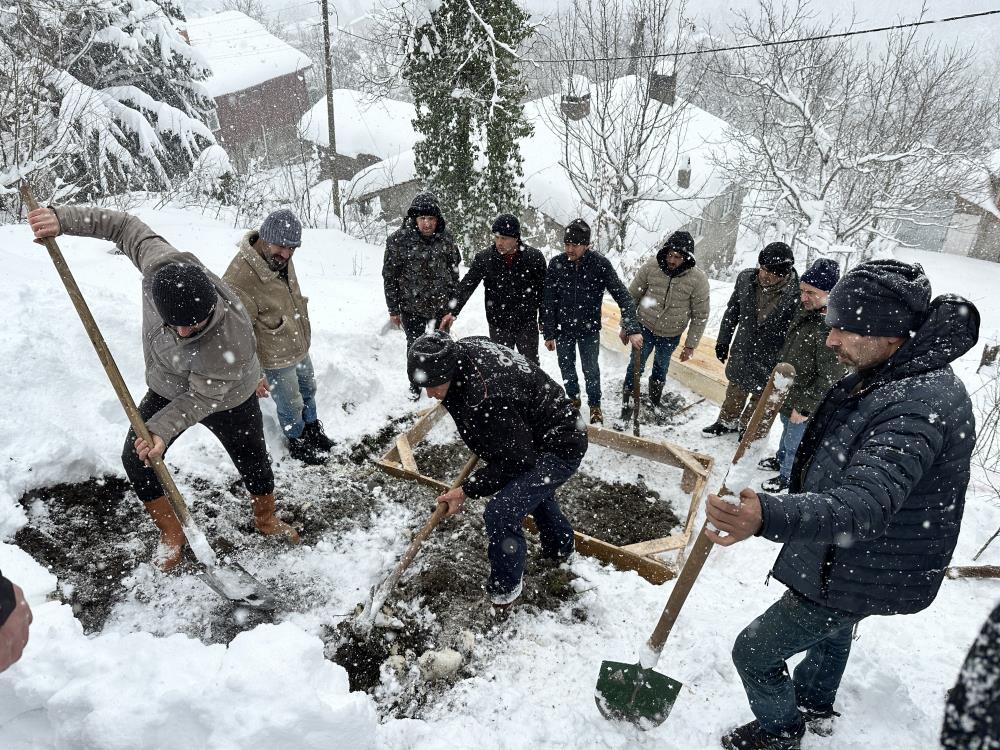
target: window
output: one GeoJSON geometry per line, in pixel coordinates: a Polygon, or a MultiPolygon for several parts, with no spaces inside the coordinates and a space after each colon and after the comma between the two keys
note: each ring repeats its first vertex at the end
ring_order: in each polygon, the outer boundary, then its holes
{"type": "Polygon", "coordinates": [[[722,216],[723,218],[727,217],[736,210],[738,203],[738,192],[735,188],[729,191],[731,192],[726,193],[722,210],[722,216]]]}

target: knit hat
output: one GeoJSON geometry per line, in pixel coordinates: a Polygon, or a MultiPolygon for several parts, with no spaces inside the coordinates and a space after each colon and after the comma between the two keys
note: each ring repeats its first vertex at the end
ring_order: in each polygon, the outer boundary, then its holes
{"type": "Polygon", "coordinates": [[[829,258],[819,258],[813,264],[801,277],[800,281],[810,285],[824,292],[830,292],[840,277],[840,271],[838,263],[834,260],[829,258]]]}
{"type": "Polygon", "coordinates": [[[412,384],[419,387],[434,387],[451,381],[457,366],[458,351],[455,343],[449,335],[441,330],[418,337],[409,348],[407,358],[407,370],[409,379],[412,384]]]}
{"type": "Polygon", "coordinates": [[[301,224],[293,212],[288,209],[279,209],[269,214],[260,227],[259,234],[260,238],[268,243],[285,247],[298,248],[301,244],[302,229],[301,224]]]}
{"type": "Polygon", "coordinates": [[[689,232],[681,230],[671,234],[666,241],[663,247],[668,252],[676,252],[684,254],[686,256],[693,256],[695,247],[694,239],[689,232]]]}
{"type": "Polygon", "coordinates": [[[520,238],[520,225],[518,219],[514,216],[510,214],[500,214],[493,222],[491,230],[493,234],[507,237],[520,238]]]}
{"type": "Polygon", "coordinates": [[[790,247],[785,242],[773,242],[765,246],[759,254],[758,259],[758,265],[769,271],[783,275],[788,273],[794,267],[794,255],[790,247]]]}
{"type": "Polygon", "coordinates": [[[564,244],[570,244],[589,245],[591,238],[591,228],[583,219],[579,218],[574,220],[565,228],[564,235],[564,244]]]}
{"type": "Polygon", "coordinates": [[[170,263],[159,268],[155,273],[152,280],[151,289],[154,305],[164,323],[173,326],[193,326],[209,318],[214,310],[218,297],[216,289],[203,270],[197,265],[186,263],[170,263]]]}
{"type": "Polygon", "coordinates": [[[923,323],[932,296],[930,283],[920,264],[909,264],[894,260],[875,260],[862,263],[850,270],[833,288],[828,301],[826,321],[829,326],[866,336],[883,336],[906,337],[923,323]]]}
{"type": "Polygon", "coordinates": [[[416,195],[413,199],[407,213],[408,217],[414,219],[420,216],[432,216],[440,219],[442,215],[436,196],[432,193],[428,192],[423,192],[416,195]]]}

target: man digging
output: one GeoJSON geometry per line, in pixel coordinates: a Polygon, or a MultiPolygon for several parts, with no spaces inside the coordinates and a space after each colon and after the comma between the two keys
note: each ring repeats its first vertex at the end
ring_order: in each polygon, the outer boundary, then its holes
{"type": "Polygon", "coordinates": [[[142,331],[146,381],[149,389],[137,408],[151,434],[151,445],[129,431],[122,453],[123,467],[136,493],[160,531],[160,542],[154,561],[165,572],[180,564],[186,537],[148,460],[162,457],[172,442],[191,426],[200,422],[214,433],[230,456],[251,496],[255,527],[264,535],[281,537],[294,544],[300,540],[295,530],[275,516],[274,479],[264,439],[262,418],[256,391],[261,372],[251,322],[239,298],[192,254],[177,250],[136,217],[122,212],[86,207],[39,208],[30,212],[27,219],[37,239],[63,234],[112,240],[142,273],[142,331]]]}
{"type": "Polygon", "coordinates": [[[460,486],[436,498],[448,506],[448,515],[458,513],[466,499],[493,495],[484,512],[491,570],[486,591],[497,612],[508,609],[520,595],[527,546],[521,524],[531,514],[538,528],[543,556],[554,561],[565,561],[574,549],[573,529],[556,502],[555,491],[575,473],[588,447],[586,428],[560,386],[538,367],[520,355],[483,337],[470,337],[455,341],[443,331],[418,337],[408,352],[408,376],[415,387],[425,387],[427,395],[440,401],[452,417],[466,446],[486,464],[460,486]]]}

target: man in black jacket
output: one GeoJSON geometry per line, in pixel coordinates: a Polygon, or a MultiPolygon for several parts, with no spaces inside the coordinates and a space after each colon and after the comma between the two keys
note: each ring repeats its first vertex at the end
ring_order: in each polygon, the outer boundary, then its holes
{"type": "Polygon", "coordinates": [[[440,496],[437,501],[449,504],[449,515],[459,512],[466,498],[493,495],[484,511],[491,571],[486,589],[495,607],[508,607],[521,593],[526,546],[521,523],[526,515],[532,515],[539,532],[543,555],[554,560],[565,560],[573,551],[574,531],[557,504],[554,492],[576,472],[588,445],[586,427],[560,387],[546,373],[520,355],[483,337],[470,337],[455,341],[441,331],[420,337],[408,351],[408,370],[411,382],[426,389],[429,396],[440,400],[453,418],[464,443],[486,463],[461,486],[440,496]]]}
{"type": "Polygon", "coordinates": [[[29,633],[29,626],[32,621],[32,614],[21,589],[0,574],[0,673],[19,660],[28,641],[29,633]]]}
{"type": "Polygon", "coordinates": [[[482,280],[485,285],[485,304],[490,339],[497,343],[520,352],[531,362],[538,364],[538,314],[542,299],[546,269],[546,263],[541,251],[522,243],[519,222],[512,214],[500,214],[492,224],[494,241],[491,247],[476,254],[468,272],[460,283],[451,311],[442,321],[443,330],[449,330],[454,319],[458,316],[482,280]]]}
{"type": "MultiPolygon", "coordinates": [[[[413,200],[401,227],[387,239],[382,272],[386,304],[391,324],[404,329],[408,348],[435,320],[435,327],[440,324],[457,289],[461,257],[434,195],[430,193],[420,193],[413,200]]],[[[419,397],[419,389],[411,390],[414,398],[419,397]]]]}
{"type": "Polygon", "coordinates": [[[790,494],[779,496],[742,489],[737,506],[710,495],[706,515],[726,536],[708,533],[713,542],[728,546],[754,535],[784,543],[770,574],[789,588],[784,596],[739,635],[732,656],[757,719],[723,737],[724,748],[797,749],[806,726],[828,735],[834,715],[834,701],[850,653],[853,627],[866,616],[915,613],[929,606],[935,598],[958,539],[975,440],[975,421],[969,395],[949,364],[973,347],[978,339],[979,313],[969,301],[948,294],[931,301],[930,285],[920,266],[888,260],[864,262],[845,275],[829,295],[827,321],[831,327],[827,342],[842,363],[857,370],[834,385],[810,420],[793,465],[790,494]],[[785,660],[802,651],[807,652],[789,680],[785,660]]]}
{"type": "Polygon", "coordinates": [[[738,276],[721,324],[716,346],[716,355],[720,362],[727,363],[725,372],[728,382],[725,399],[716,422],[702,430],[703,434],[713,436],[739,432],[745,428],[775,365],[791,322],[799,306],[799,280],[794,268],[794,256],[789,246],[781,241],[767,245],[758,255],[758,268],[743,269],[738,276]]]}
{"type": "Polygon", "coordinates": [[[580,408],[580,390],[576,369],[576,350],[579,349],[586,386],[591,424],[603,424],[599,356],[601,321],[601,308],[605,291],[610,293],[621,310],[621,326],[633,348],[641,349],[643,341],[633,299],[610,263],[604,256],[590,251],[591,229],[584,220],[576,219],[567,226],[564,235],[565,253],[551,258],[547,271],[541,321],[546,348],[550,351],[557,349],[558,361],[566,392],[576,408],[580,408]]]}
{"type": "Polygon", "coordinates": [[[949,691],[941,735],[941,745],[948,750],[1000,750],[1000,605],[998,605],[985,622],[980,633],[971,646],[961,669],[956,685],[949,691]]]}

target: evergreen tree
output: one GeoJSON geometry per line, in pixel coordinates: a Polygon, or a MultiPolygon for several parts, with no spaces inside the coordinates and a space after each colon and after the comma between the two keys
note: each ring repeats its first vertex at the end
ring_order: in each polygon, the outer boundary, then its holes
{"type": "Polygon", "coordinates": [[[467,257],[487,243],[492,219],[499,212],[521,213],[523,208],[523,169],[518,141],[531,133],[531,127],[524,119],[522,102],[526,88],[518,66],[517,48],[532,34],[527,14],[511,0],[443,0],[427,19],[415,25],[408,41],[408,56],[404,69],[418,111],[413,125],[424,137],[415,148],[416,173],[437,196],[455,236],[467,257]]]}
{"type": "Polygon", "coordinates": [[[215,105],[199,83],[210,72],[179,32],[179,23],[185,20],[177,3],[170,0],[35,0],[0,9],[0,63],[17,72],[0,82],[0,158],[0,186],[13,181],[9,167],[34,169],[33,179],[48,179],[60,199],[74,196],[83,199],[135,189],[155,190],[168,187],[175,177],[186,175],[202,150],[215,141],[205,122],[215,105]]]}

